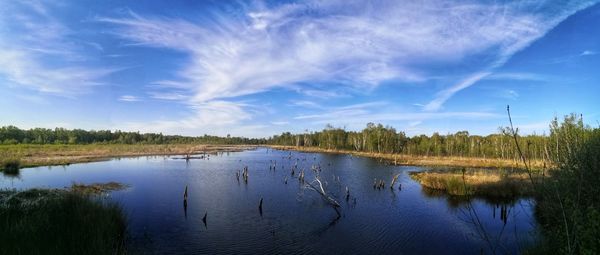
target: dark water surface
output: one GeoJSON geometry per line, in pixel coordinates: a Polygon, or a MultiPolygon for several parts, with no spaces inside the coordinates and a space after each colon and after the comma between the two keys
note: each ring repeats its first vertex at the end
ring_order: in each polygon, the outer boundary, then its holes
{"type": "Polygon", "coordinates": [[[519,253],[534,236],[535,225],[532,200],[524,199],[502,203],[476,199],[469,202],[452,200],[443,195],[425,191],[409,177],[408,172],[425,170],[421,167],[385,165],[373,159],[345,155],[280,151],[261,148],[256,150],[215,155],[210,158],[186,161],[172,157],[149,157],[129,158],[59,167],[43,167],[22,169],[19,178],[0,177],[0,188],[65,187],[73,182],[90,183],[115,181],[130,185],[128,189],[114,192],[107,198],[122,204],[129,219],[130,249],[133,253],[172,254],[415,254],[490,254],[493,248],[498,253],[519,253]],[[313,191],[304,187],[297,178],[300,169],[305,169],[305,181],[314,180],[315,173],[310,167],[319,164],[321,168],[320,176],[327,182],[326,188],[341,204],[341,217],[313,191]],[[247,184],[236,179],[236,172],[248,165],[249,179],[247,184]],[[396,185],[393,191],[388,187],[394,174],[400,174],[398,181],[403,187],[400,191],[396,185]],[[372,188],[374,178],[386,180],[387,187],[381,190],[372,188]],[[182,197],[186,184],[189,188],[187,211],[183,206],[182,197]],[[350,200],[345,199],[345,186],[350,187],[350,200]],[[299,165],[294,177],[290,177],[292,166],[299,165]],[[258,202],[264,198],[262,214],[258,210],[258,202]],[[270,170],[271,161],[276,161],[276,170],[270,170]],[[201,220],[207,212],[206,226],[201,220]]]}

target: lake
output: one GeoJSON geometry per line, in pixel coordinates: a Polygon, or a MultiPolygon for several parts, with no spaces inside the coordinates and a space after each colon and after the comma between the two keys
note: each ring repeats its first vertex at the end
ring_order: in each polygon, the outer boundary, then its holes
{"type": "Polygon", "coordinates": [[[22,169],[18,177],[0,176],[0,188],[64,188],[75,182],[88,184],[115,181],[130,185],[127,189],[113,192],[101,199],[115,201],[122,205],[129,221],[129,250],[133,253],[180,254],[368,254],[472,254],[491,253],[493,249],[498,253],[518,253],[535,238],[534,200],[523,198],[506,201],[491,201],[479,198],[468,201],[452,199],[442,194],[425,190],[408,176],[409,171],[423,171],[425,167],[388,165],[373,159],[340,154],[307,153],[259,148],[252,150],[211,155],[205,159],[186,160],[176,157],[158,156],[114,159],[107,161],[55,167],[42,167],[22,169]],[[341,216],[314,191],[308,188],[296,178],[303,168],[306,182],[313,181],[317,172],[324,182],[325,188],[341,205],[341,216]],[[384,179],[387,186],[382,189],[373,189],[374,179],[384,179]],[[248,166],[248,183],[235,175],[248,166]],[[395,174],[400,174],[397,183],[392,191],[388,186],[395,174]],[[188,185],[188,200],[186,210],[183,204],[183,194],[188,185]],[[350,197],[346,200],[346,186],[350,191],[350,197]],[[263,201],[262,212],[258,206],[262,197],[263,201]],[[298,166],[293,177],[290,170],[298,166]],[[202,220],[206,213],[206,224],[202,220]]]}

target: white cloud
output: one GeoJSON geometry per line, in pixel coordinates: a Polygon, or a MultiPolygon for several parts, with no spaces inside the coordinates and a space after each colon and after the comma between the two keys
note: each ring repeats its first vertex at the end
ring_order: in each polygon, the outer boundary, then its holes
{"type": "Polygon", "coordinates": [[[0,5],[0,64],[0,76],[8,82],[7,86],[20,86],[46,93],[64,96],[72,96],[76,94],[87,92],[95,86],[103,84],[100,80],[107,75],[117,70],[116,69],[87,67],[85,63],[86,57],[84,52],[87,47],[91,46],[96,48],[101,47],[98,43],[86,42],[79,45],[69,38],[75,33],[52,16],[47,6],[39,2],[32,1],[20,2],[6,1],[0,5]]]}
{"type": "Polygon", "coordinates": [[[467,77],[463,80],[456,84],[450,87],[439,92],[436,96],[436,98],[431,101],[423,107],[424,110],[429,111],[435,111],[439,110],[446,101],[456,93],[461,90],[471,86],[483,78],[491,74],[491,72],[481,72],[475,73],[467,77]]]}
{"type": "MultiPolygon", "coordinates": [[[[164,120],[147,123],[129,123],[141,130],[153,129],[209,131],[236,128],[245,133],[258,132],[264,125],[247,125],[255,116],[269,112],[256,109],[249,101],[239,102],[239,97],[282,88],[298,94],[305,100],[288,100],[292,105],[305,107],[306,113],[297,115],[295,119],[321,123],[350,121],[362,123],[381,120],[405,120],[419,123],[426,119],[454,117],[461,118],[490,118],[490,114],[478,112],[438,112],[453,95],[483,79],[508,79],[543,80],[549,77],[525,73],[496,73],[495,69],[507,62],[513,54],[527,47],[573,13],[593,4],[592,2],[571,1],[567,3],[552,1],[486,2],[458,1],[352,1],[332,0],[279,4],[249,4],[230,9],[240,13],[214,13],[208,17],[172,18],[131,13],[120,17],[98,17],[93,20],[112,26],[113,36],[125,39],[128,47],[151,47],[171,49],[188,57],[186,62],[177,64],[173,79],[153,81],[148,87],[147,98],[182,102],[190,109],[189,117],[179,120],[164,120]],[[468,70],[454,83],[435,94],[427,104],[414,104],[430,112],[412,113],[374,110],[385,106],[385,101],[341,107],[331,107],[310,100],[340,99],[370,91],[386,81],[392,80],[401,83],[417,83],[449,75],[439,67],[455,67],[475,59],[482,63],[468,70]]],[[[0,1],[0,78],[11,86],[18,86],[53,94],[68,96],[86,92],[103,83],[103,79],[117,69],[93,67],[92,52],[100,58],[119,58],[133,55],[109,54],[112,47],[80,38],[79,32],[54,17],[56,3],[31,1],[22,2],[0,1]]],[[[137,97],[124,94],[119,101],[137,101],[137,97]]],[[[596,55],[597,51],[587,50],[574,57],[596,55]]],[[[288,122],[278,119],[270,124],[288,122]]],[[[509,96],[516,97],[517,93],[508,91],[509,96]]]]}
{"type": "Polygon", "coordinates": [[[576,12],[594,4],[594,2],[582,1],[574,1],[564,5],[562,5],[551,2],[542,3],[532,2],[510,4],[504,8],[501,8],[502,12],[493,12],[487,17],[499,23],[499,27],[481,27],[481,32],[487,33],[494,39],[496,45],[499,49],[494,60],[492,61],[480,71],[467,75],[466,78],[451,86],[439,92],[434,99],[429,102],[423,109],[427,111],[436,111],[441,109],[442,105],[456,93],[475,84],[482,79],[488,77],[497,68],[503,65],[516,53],[526,48],[532,43],[543,36],[549,31],[561,22],[576,12]],[[491,28],[494,30],[486,30],[491,28]]]}
{"type": "Polygon", "coordinates": [[[126,123],[120,128],[124,130],[138,130],[144,132],[163,132],[173,134],[183,134],[196,135],[204,133],[211,134],[225,135],[229,133],[237,135],[256,135],[260,125],[250,125],[242,127],[236,127],[235,124],[250,119],[250,114],[244,109],[253,107],[244,103],[242,103],[216,100],[210,102],[200,103],[190,106],[192,110],[188,117],[183,118],[179,120],[164,120],[145,122],[134,122],[126,123]],[[248,127],[248,131],[243,129],[248,127]]]}
{"type": "Polygon", "coordinates": [[[296,106],[305,108],[320,109],[324,108],[323,106],[317,103],[312,101],[302,100],[291,100],[290,103],[292,106],[296,106]]]}
{"type": "Polygon", "coordinates": [[[496,72],[484,78],[487,80],[513,80],[536,81],[548,81],[552,79],[556,79],[556,77],[552,77],[552,76],[533,73],[515,72],[496,72]]]}
{"type": "Polygon", "coordinates": [[[410,1],[388,1],[376,2],[354,1],[312,1],[307,3],[280,4],[273,7],[257,6],[243,7],[241,15],[224,16],[215,12],[210,22],[198,23],[182,19],[142,16],[132,13],[127,17],[117,18],[100,17],[98,21],[117,25],[121,28],[114,34],[131,41],[136,45],[174,49],[188,54],[190,62],[177,72],[179,79],[169,82],[178,84],[178,89],[189,90],[193,94],[188,100],[193,103],[208,102],[263,92],[279,87],[294,89],[300,84],[314,82],[329,82],[333,84],[325,90],[298,90],[311,96],[331,96],[332,86],[368,90],[389,79],[411,82],[423,81],[436,74],[430,72],[422,63],[453,65],[466,58],[485,54],[489,60],[482,69],[469,74],[461,81],[441,91],[423,109],[435,112],[457,92],[471,86],[492,73],[493,69],[504,64],[513,54],[525,48],[571,14],[591,4],[577,1],[562,5],[551,2],[486,3],[435,1],[416,2],[410,1]]]}
{"type": "Polygon", "coordinates": [[[587,50],[583,51],[580,55],[581,56],[587,56],[594,55],[598,54],[598,52],[587,50]]]}
{"type": "Polygon", "coordinates": [[[129,102],[136,102],[141,100],[138,97],[130,95],[122,95],[124,96],[120,96],[118,100],[120,101],[129,102]]]}

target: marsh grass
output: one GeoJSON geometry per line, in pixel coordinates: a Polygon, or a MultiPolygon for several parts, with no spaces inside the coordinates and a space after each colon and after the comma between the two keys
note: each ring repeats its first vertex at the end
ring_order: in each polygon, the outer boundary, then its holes
{"type": "Polygon", "coordinates": [[[34,189],[20,192],[14,191],[0,191],[0,254],[125,254],[125,246],[126,220],[120,206],[97,197],[84,195],[63,190],[47,190],[34,189]]]}
{"type": "Polygon", "coordinates": [[[457,196],[472,196],[470,195],[504,198],[508,198],[532,194],[531,185],[525,174],[513,171],[506,171],[498,169],[490,170],[481,170],[465,170],[464,175],[462,171],[452,170],[432,170],[421,172],[412,172],[409,174],[413,179],[417,181],[425,188],[443,191],[450,195],[457,196]]]}
{"type": "MultiPolygon", "coordinates": [[[[519,162],[514,160],[495,158],[469,157],[443,156],[424,156],[405,154],[383,153],[377,153],[348,150],[325,149],[317,147],[295,146],[267,145],[272,149],[285,150],[290,150],[306,152],[328,153],[343,154],[350,154],[356,156],[375,158],[390,164],[401,165],[434,166],[438,167],[441,166],[457,167],[478,168],[488,167],[495,168],[519,168],[519,162]]],[[[545,163],[541,160],[531,160],[531,166],[535,169],[542,169],[545,163]]]]}
{"type": "Polygon", "coordinates": [[[112,191],[121,190],[127,188],[128,186],[120,183],[114,182],[109,182],[107,183],[95,183],[91,184],[73,183],[69,190],[75,193],[87,195],[92,195],[99,194],[112,191]]]}
{"type": "Polygon", "coordinates": [[[256,146],[248,145],[214,145],[192,144],[105,144],[100,143],[96,144],[25,144],[0,144],[0,159],[5,158],[16,158],[20,159],[20,168],[30,167],[56,165],[67,165],[73,163],[82,163],[100,161],[116,157],[129,157],[144,156],[167,155],[186,155],[190,153],[207,153],[230,152],[257,148],[256,146]]]}
{"type": "Polygon", "coordinates": [[[21,164],[20,160],[16,158],[7,158],[0,161],[0,170],[2,170],[5,174],[12,175],[18,175],[21,164]]]}

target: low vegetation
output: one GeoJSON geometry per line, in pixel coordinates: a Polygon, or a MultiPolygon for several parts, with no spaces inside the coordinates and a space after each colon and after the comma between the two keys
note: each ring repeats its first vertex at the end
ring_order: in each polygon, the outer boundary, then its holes
{"type": "Polygon", "coordinates": [[[73,163],[89,162],[103,160],[114,157],[142,156],[159,155],[180,155],[194,153],[213,153],[244,150],[243,149],[253,148],[252,146],[234,145],[209,145],[187,144],[75,144],[71,145],[67,144],[16,144],[12,145],[0,145],[0,159],[4,158],[20,160],[20,168],[29,167],[51,165],[67,165],[73,163]]]}
{"type": "MultiPolygon", "coordinates": [[[[390,164],[399,165],[433,166],[449,166],[475,168],[519,168],[520,166],[518,161],[511,159],[493,158],[471,157],[436,156],[430,156],[410,155],[395,153],[388,153],[366,152],[350,150],[326,149],[318,147],[303,147],[275,145],[269,145],[270,148],[282,150],[288,150],[308,152],[346,154],[350,154],[355,156],[368,157],[381,160],[390,164]]],[[[543,168],[545,162],[541,160],[532,160],[531,163],[532,167],[539,169],[543,168]]]]}
{"type": "Polygon", "coordinates": [[[21,166],[21,162],[19,159],[15,158],[8,157],[0,161],[0,171],[3,171],[5,174],[14,175],[18,174],[21,166]]]}
{"type": "Polygon", "coordinates": [[[106,201],[99,198],[65,190],[50,190],[33,189],[25,191],[0,191],[0,254],[125,254],[126,219],[120,206],[106,201]]]}
{"type": "Polygon", "coordinates": [[[91,184],[73,183],[70,189],[70,191],[78,194],[91,195],[104,193],[112,191],[121,190],[127,188],[127,186],[123,184],[115,182],[109,182],[107,183],[95,183],[91,184]]]}
{"type": "Polygon", "coordinates": [[[450,195],[457,196],[483,196],[497,198],[511,198],[519,196],[528,196],[533,194],[533,189],[526,173],[522,172],[516,172],[510,173],[505,170],[497,169],[476,170],[476,169],[467,170],[463,168],[462,171],[458,170],[433,170],[422,172],[411,172],[410,176],[421,184],[425,188],[443,191],[450,195]]]}

